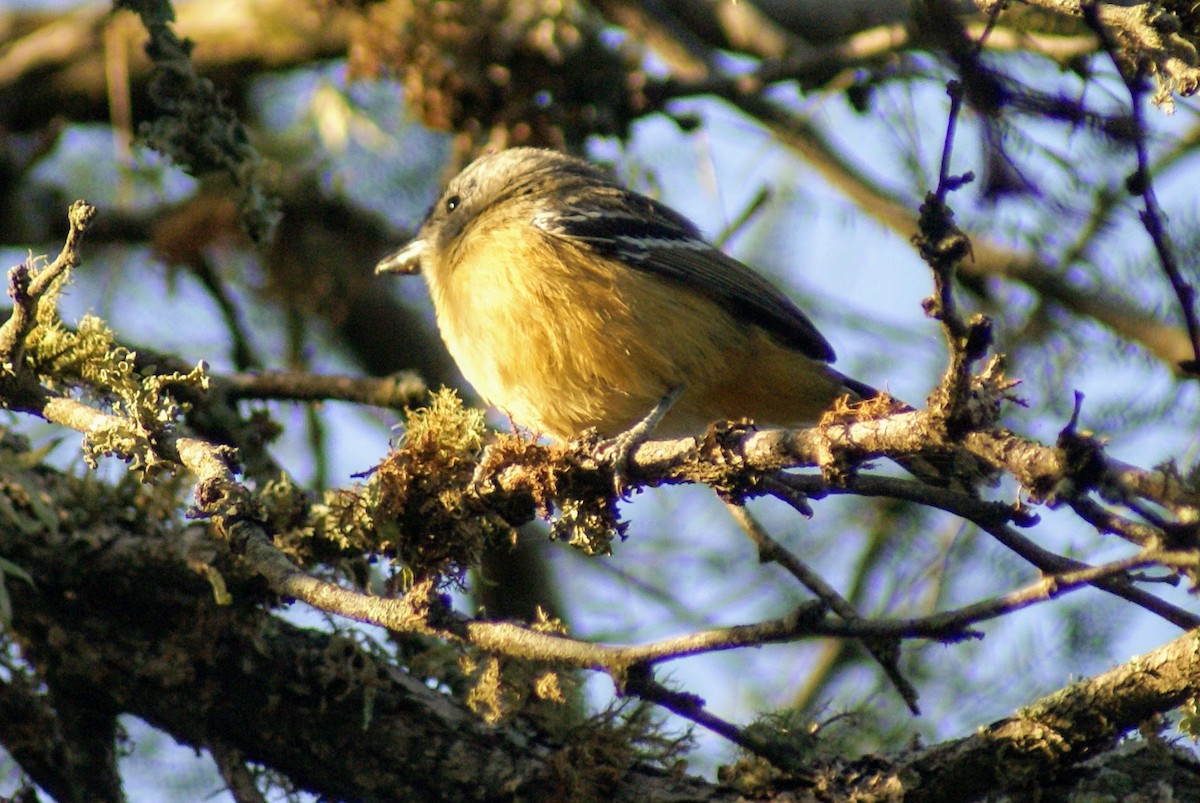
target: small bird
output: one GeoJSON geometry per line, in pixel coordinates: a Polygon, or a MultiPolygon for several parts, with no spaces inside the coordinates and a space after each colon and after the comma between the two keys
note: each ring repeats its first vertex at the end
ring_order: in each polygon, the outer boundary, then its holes
{"type": "Polygon", "coordinates": [[[832,369],[835,353],[807,316],[765,277],[706,242],[694,224],[665,205],[620,185],[602,170],[582,160],[553,151],[521,147],[483,155],[459,173],[428,212],[414,241],[379,262],[376,273],[421,273],[428,285],[442,338],[463,374],[485,400],[533,431],[562,442],[591,427],[610,439],[627,431],[673,394],[677,395],[654,430],[663,437],[701,434],[714,421],[752,419],[758,426],[796,426],[814,423],[839,395],[868,398],[877,391],[832,369]]]}

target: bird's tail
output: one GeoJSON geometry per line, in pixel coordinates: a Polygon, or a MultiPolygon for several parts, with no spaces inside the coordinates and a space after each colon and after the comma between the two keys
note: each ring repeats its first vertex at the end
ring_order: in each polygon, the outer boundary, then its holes
{"type": "MultiPolygon", "coordinates": [[[[981,484],[994,485],[996,471],[990,464],[960,447],[950,446],[942,452],[889,458],[916,478],[932,486],[973,493],[981,484]]],[[[887,398],[892,412],[914,412],[915,408],[867,384],[844,376],[842,384],[862,401],[868,401],[887,398]]]]}

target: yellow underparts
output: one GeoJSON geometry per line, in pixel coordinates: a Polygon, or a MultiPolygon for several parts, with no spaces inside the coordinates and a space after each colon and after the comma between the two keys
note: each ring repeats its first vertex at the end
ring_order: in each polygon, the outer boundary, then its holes
{"type": "Polygon", "coordinates": [[[844,389],[836,371],[781,344],[756,325],[738,320],[712,300],[678,282],[627,267],[520,224],[491,230],[486,251],[470,244],[480,239],[464,237],[443,263],[425,266],[442,336],[465,377],[488,402],[507,412],[516,422],[560,441],[595,426],[605,438],[620,433],[644,417],[674,386],[686,388],[655,433],[664,437],[698,433],[715,420],[750,418],[760,425],[791,426],[814,422],[844,389]]]}

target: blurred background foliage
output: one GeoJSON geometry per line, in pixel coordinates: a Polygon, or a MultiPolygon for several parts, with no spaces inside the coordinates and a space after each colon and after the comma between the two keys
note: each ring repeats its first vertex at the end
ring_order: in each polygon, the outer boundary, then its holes
{"type": "MultiPolygon", "coordinates": [[[[216,373],[270,368],[380,375],[411,368],[432,387],[463,385],[437,337],[422,283],[379,280],[370,273],[377,259],[412,233],[443,180],[482,148],[524,144],[564,148],[609,164],[630,184],[678,208],[741,259],[775,276],[837,347],[840,369],[917,404],[936,384],[946,357],[939,329],[920,312],[932,281],[909,242],[921,197],[935,185],[948,118],[947,81],[961,81],[968,101],[953,142],[952,170],[976,175],[950,202],[976,249],[959,286],[964,303],[995,318],[997,342],[1028,406],[1009,409],[1005,422],[1019,433],[1050,443],[1070,417],[1074,390],[1084,391],[1083,424],[1109,440],[1112,454],[1137,465],[1195,462],[1197,389],[1177,368],[1191,356],[1179,309],[1127,187],[1143,135],[1173,244],[1189,281],[1197,280],[1197,105],[1185,93],[1198,25],[1189,4],[1157,3],[1159,18],[1138,23],[1160,35],[1160,49],[1122,50],[1121,63],[1147,72],[1140,128],[1113,62],[1082,18],[1052,11],[1067,4],[1012,3],[993,17],[972,3],[578,0],[176,1],[174,30],[191,40],[189,77],[176,62],[146,58],[147,20],[164,18],[167,5],[141,0],[116,5],[39,3],[0,9],[0,242],[10,263],[60,247],[66,205],[83,196],[102,210],[63,306],[67,321],[90,309],[105,318],[128,346],[208,362],[216,373]],[[228,114],[220,131],[197,128],[215,108],[228,114]]],[[[923,715],[915,718],[857,646],[833,641],[774,646],[675,662],[670,678],[734,722],[788,708],[815,722],[850,713],[828,729],[845,751],[881,750],[964,734],[1069,681],[1170,639],[1175,629],[1120,600],[1089,590],[987,624],[982,642],[906,645],[902,668],[921,693],[923,715]]],[[[459,602],[498,616],[530,617],[537,604],[565,618],[576,636],[627,643],[783,614],[807,596],[775,566],[764,566],[706,488],[673,488],[640,493],[624,508],[632,527],[610,558],[585,557],[527,527],[518,549],[490,556],[459,602]]],[[[898,501],[822,499],[809,521],[770,501],[754,505],[767,527],[868,615],[915,616],[1006,592],[1037,576],[1026,563],[960,520],[898,501]]],[[[395,414],[351,405],[251,402],[284,426],[271,451],[297,481],[317,489],[348,484],[386,454],[395,414]]],[[[1035,540],[1057,552],[1099,563],[1128,549],[1058,511],[1042,510],[1035,540]]],[[[155,781],[165,768],[139,765],[128,784],[131,796],[192,798],[219,785],[211,776],[178,793],[155,781]]],[[[79,471],[75,438],[16,416],[7,424],[52,447],[56,465],[79,471]]],[[[730,745],[701,733],[693,769],[730,760],[730,745]]],[[[594,707],[613,694],[604,678],[587,686],[594,707]]],[[[1185,589],[1163,589],[1178,604],[1195,607],[1185,589]]],[[[1019,489],[1005,483],[995,496],[1014,499],[1019,489]]]]}

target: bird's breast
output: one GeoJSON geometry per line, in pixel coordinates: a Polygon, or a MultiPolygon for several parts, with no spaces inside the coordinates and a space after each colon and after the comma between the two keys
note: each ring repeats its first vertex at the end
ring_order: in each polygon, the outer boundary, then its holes
{"type": "Polygon", "coordinates": [[[561,441],[593,426],[605,437],[620,433],[645,416],[672,388],[682,385],[685,391],[659,429],[662,435],[693,434],[715,419],[749,417],[776,424],[812,419],[831,401],[838,385],[824,366],[776,343],[759,328],[739,320],[707,297],[674,280],[641,271],[527,229],[487,237],[488,245],[460,255],[451,270],[426,271],[442,337],[464,376],[485,400],[509,414],[517,423],[561,441]]]}

